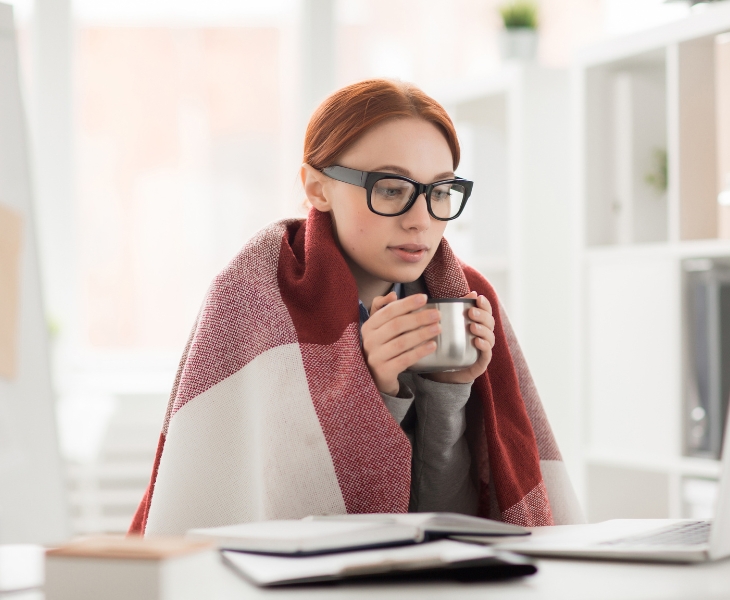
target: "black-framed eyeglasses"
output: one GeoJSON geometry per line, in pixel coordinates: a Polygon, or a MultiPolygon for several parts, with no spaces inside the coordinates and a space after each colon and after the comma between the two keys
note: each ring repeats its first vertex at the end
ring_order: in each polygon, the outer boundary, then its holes
{"type": "Polygon", "coordinates": [[[457,218],[463,211],[472,190],[473,182],[458,177],[426,184],[421,183],[401,175],[381,172],[367,172],[336,165],[321,169],[324,174],[336,180],[365,188],[367,195],[368,209],[381,216],[398,216],[407,212],[414,204],[420,195],[424,193],[429,214],[436,220],[447,221],[457,218]]]}

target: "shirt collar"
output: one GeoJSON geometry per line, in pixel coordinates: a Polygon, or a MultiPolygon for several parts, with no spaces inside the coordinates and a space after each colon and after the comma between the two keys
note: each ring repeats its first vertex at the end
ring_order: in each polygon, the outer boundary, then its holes
{"type": "MultiPolygon", "coordinates": [[[[360,299],[359,303],[360,327],[362,327],[363,323],[368,320],[370,315],[368,311],[360,299]]],[[[391,291],[395,291],[398,299],[402,299],[404,296],[404,287],[403,283],[398,282],[393,284],[391,291]]]]}

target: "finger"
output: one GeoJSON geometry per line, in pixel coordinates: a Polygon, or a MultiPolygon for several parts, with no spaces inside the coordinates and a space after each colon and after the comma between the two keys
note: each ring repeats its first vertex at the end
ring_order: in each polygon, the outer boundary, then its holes
{"type": "Polygon", "coordinates": [[[399,355],[390,361],[390,364],[400,373],[407,369],[426,356],[433,353],[436,349],[437,345],[435,341],[427,341],[422,344],[410,350],[399,355]]]}
{"type": "Polygon", "coordinates": [[[476,291],[472,291],[467,294],[468,295],[462,296],[462,298],[467,299],[477,299],[477,293],[476,291]]]}
{"type": "Polygon", "coordinates": [[[470,326],[470,331],[476,338],[480,339],[484,339],[490,341],[491,345],[493,346],[496,338],[493,330],[484,325],[476,323],[472,323],[470,326]]]}
{"type": "Polygon", "coordinates": [[[479,352],[479,356],[477,361],[474,366],[475,368],[481,369],[480,373],[484,370],[491,360],[493,352],[493,346],[490,341],[482,338],[475,338],[474,343],[475,346],[479,352]]]}
{"type": "Polygon", "coordinates": [[[486,326],[488,328],[493,330],[495,325],[495,320],[493,316],[489,313],[485,311],[480,309],[473,308],[469,310],[468,316],[472,322],[486,326]]]}
{"type": "MultiPolygon", "coordinates": [[[[363,347],[368,355],[378,351],[381,347],[402,335],[421,329],[421,328],[439,324],[440,314],[436,309],[430,309],[428,310],[421,310],[397,317],[387,322],[378,328],[371,327],[370,319],[363,324],[362,331],[363,347]]],[[[436,335],[440,330],[438,328],[436,335]]]]}
{"type": "Polygon", "coordinates": [[[404,334],[394,338],[381,346],[375,353],[377,359],[384,361],[391,360],[396,357],[411,350],[416,347],[434,338],[440,333],[441,329],[440,324],[436,323],[404,334]]]}
{"type": "Polygon", "coordinates": [[[440,317],[438,310],[433,309],[419,311],[396,317],[374,331],[374,338],[381,343],[385,343],[402,335],[420,328],[439,323],[440,317]]]}
{"type": "Polygon", "coordinates": [[[478,369],[480,374],[484,371],[491,361],[493,354],[493,348],[490,346],[488,341],[480,339],[475,340],[475,345],[479,351],[479,357],[474,367],[478,369]]]}
{"type": "Polygon", "coordinates": [[[373,299],[372,305],[370,311],[371,316],[376,312],[388,304],[393,302],[397,300],[397,294],[393,291],[384,296],[379,296],[373,299]]]}
{"type": "Polygon", "coordinates": [[[377,329],[387,322],[398,316],[410,313],[424,306],[429,298],[424,294],[415,294],[399,300],[396,300],[391,302],[377,311],[368,321],[368,323],[372,322],[369,327],[377,329]]]}
{"type": "Polygon", "coordinates": [[[488,312],[489,314],[493,314],[492,306],[488,299],[485,296],[481,295],[477,299],[477,306],[482,309],[488,312]]]}

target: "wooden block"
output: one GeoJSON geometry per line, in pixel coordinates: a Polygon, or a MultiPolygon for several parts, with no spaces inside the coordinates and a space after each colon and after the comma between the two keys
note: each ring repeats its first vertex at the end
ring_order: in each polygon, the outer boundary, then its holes
{"type": "Polygon", "coordinates": [[[211,596],[211,586],[214,582],[215,563],[220,560],[218,554],[209,543],[178,538],[151,538],[102,536],[82,539],[48,551],[46,557],[46,575],[45,594],[46,600],[120,600],[133,598],[137,600],[194,600],[211,596]]]}

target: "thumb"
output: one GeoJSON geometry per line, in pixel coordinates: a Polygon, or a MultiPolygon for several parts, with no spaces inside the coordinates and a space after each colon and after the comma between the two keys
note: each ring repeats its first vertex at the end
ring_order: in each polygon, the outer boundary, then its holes
{"type": "Polygon", "coordinates": [[[395,292],[391,292],[385,296],[379,296],[375,297],[372,303],[370,313],[371,316],[376,312],[388,304],[397,300],[397,296],[395,292]]]}
{"type": "Polygon", "coordinates": [[[477,297],[478,296],[476,291],[471,291],[466,295],[461,298],[468,299],[476,299],[477,297]]]}

